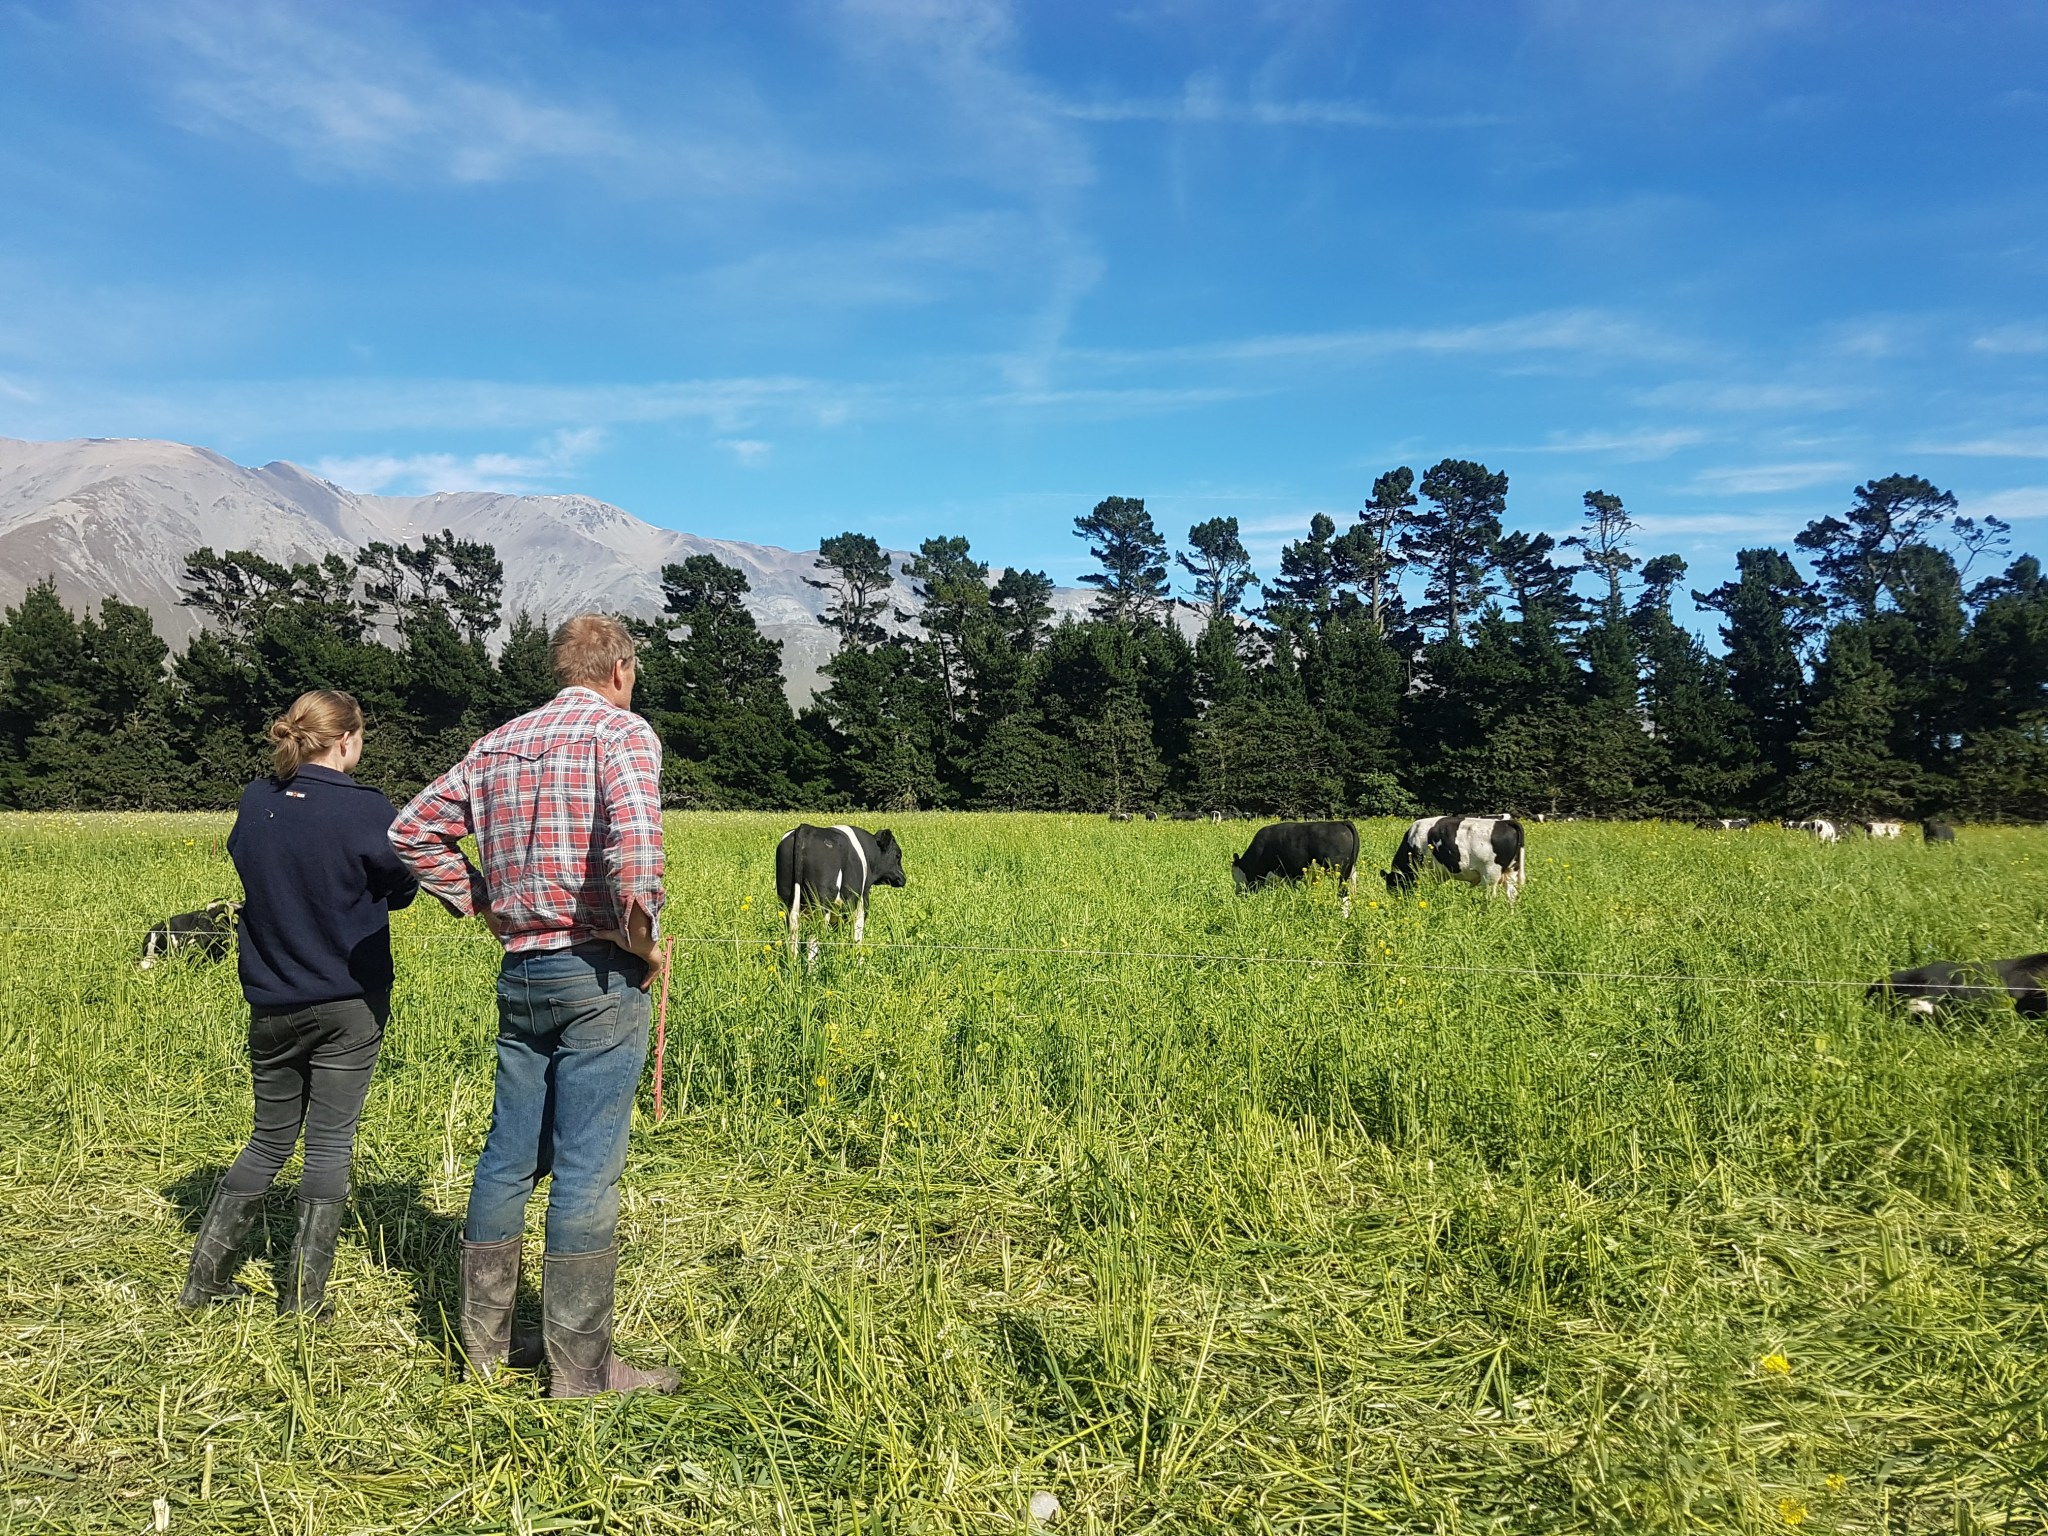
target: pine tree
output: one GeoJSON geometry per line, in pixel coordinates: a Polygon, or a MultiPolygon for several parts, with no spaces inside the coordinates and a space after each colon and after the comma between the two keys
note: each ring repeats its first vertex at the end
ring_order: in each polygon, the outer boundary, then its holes
{"type": "Polygon", "coordinates": [[[1109,497],[1098,503],[1090,514],[1075,519],[1075,534],[1088,542],[1090,553],[1102,566],[1102,571],[1082,574],[1081,582],[1097,588],[1100,594],[1092,607],[1094,617],[1129,629],[1159,616],[1169,598],[1164,537],[1157,532],[1142,498],[1109,497]]]}
{"type": "Polygon", "coordinates": [[[1643,586],[1629,618],[1643,666],[1642,697],[1656,752],[1650,770],[1659,788],[1642,809],[1661,815],[1681,818],[1734,815],[1752,806],[1751,790],[1763,771],[1741,709],[1731,697],[1726,666],[1671,616],[1671,594],[1686,572],[1686,563],[1677,555],[1659,555],[1641,566],[1643,586]]]}
{"type": "Polygon", "coordinates": [[[1256,579],[1249,557],[1240,537],[1237,518],[1212,518],[1189,528],[1188,542],[1197,559],[1183,552],[1175,557],[1180,565],[1194,580],[1193,601],[1206,626],[1233,619],[1245,592],[1256,579]]]}
{"type": "Polygon", "coordinates": [[[1748,732],[1766,769],[1775,777],[1791,772],[1792,743],[1804,726],[1808,689],[1803,656],[1820,629],[1824,601],[1780,550],[1763,548],[1737,551],[1737,579],[1707,592],[1693,591],[1694,603],[1723,615],[1719,633],[1724,646],[1731,695],[1744,712],[1748,732]]]}
{"type": "Polygon", "coordinates": [[[546,622],[522,610],[514,616],[505,643],[497,659],[498,697],[495,725],[546,703],[558,691],[550,660],[550,636],[546,622]]]}
{"type": "Polygon", "coordinates": [[[831,596],[820,622],[838,632],[841,649],[881,644],[887,632],[878,621],[888,606],[893,577],[890,558],[870,535],[849,532],[822,539],[814,567],[829,574],[823,579],[804,577],[806,584],[831,596]]]}
{"type": "Polygon", "coordinates": [[[987,564],[972,558],[968,539],[956,536],[924,540],[916,557],[902,567],[903,574],[911,579],[913,595],[920,601],[919,623],[934,652],[933,665],[941,686],[947,732],[957,737],[975,708],[973,658],[994,621],[987,564]]]}
{"type": "Polygon", "coordinates": [[[1890,673],[1872,657],[1865,628],[1850,620],[1833,629],[1816,681],[1817,700],[1810,721],[1794,743],[1795,774],[1785,789],[1786,806],[1797,813],[1862,817],[1890,817],[1910,813],[1926,791],[1923,777],[1913,765],[1895,756],[1890,745],[1899,698],[1890,673]]]}
{"type": "Polygon", "coordinates": [[[1393,606],[1399,601],[1395,583],[1404,560],[1400,552],[1399,531],[1418,499],[1413,492],[1414,476],[1411,468],[1402,466],[1376,477],[1368,505],[1358,513],[1359,525],[1354,531],[1352,562],[1367,602],[1370,618],[1383,635],[1389,632],[1394,622],[1393,606]]]}
{"type": "Polygon", "coordinates": [[[1279,577],[1263,589],[1266,614],[1270,621],[1299,631],[1320,627],[1328,618],[1338,594],[1339,572],[1332,545],[1337,526],[1327,514],[1313,513],[1307,537],[1282,547],[1279,577]]]}
{"type": "Polygon", "coordinates": [[[1492,551],[1500,536],[1509,477],[1471,461],[1444,459],[1425,473],[1420,488],[1428,507],[1409,512],[1399,543],[1402,558],[1425,572],[1425,603],[1414,615],[1425,628],[1438,628],[1453,646],[1461,643],[1466,622],[1495,590],[1489,579],[1493,568],[1492,551]]]}

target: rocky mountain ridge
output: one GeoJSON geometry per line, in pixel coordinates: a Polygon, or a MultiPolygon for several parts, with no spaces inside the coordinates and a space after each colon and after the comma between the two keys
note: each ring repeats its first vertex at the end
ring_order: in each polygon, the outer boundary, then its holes
{"type": "MultiPolygon", "coordinates": [[[[183,559],[195,547],[247,549],[285,563],[352,554],[370,541],[409,542],[441,529],[494,545],[506,568],[505,613],[555,617],[594,608],[649,618],[660,611],[659,569],[693,554],[708,553],[744,572],[751,586],[749,606],[764,633],[784,643],[784,671],[793,699],[807,698],[831,649],[831,635],[818,621],[826,596],[804,580],[815,573],[815,552],[700,537],[651,525],[614,506],[586,496],[451,492],[409,497],[358,495],[285,461],[246,468],[206,448],[148,439],[87,439],[40,443],[0,437],[0,601],[14,603],[29,585],[48,576],[74,610],[90,607],[109,594],[150,609],[159,631],[176,647],[200,627],[199,614],[178,602],[183,559]]],[[[1054,593],[1058,610],[1078,613],[1093,595],[1075,588],[1054,593]]],[[[914,612],[916,601],[899,576],[895,606],[914,612]]]]}

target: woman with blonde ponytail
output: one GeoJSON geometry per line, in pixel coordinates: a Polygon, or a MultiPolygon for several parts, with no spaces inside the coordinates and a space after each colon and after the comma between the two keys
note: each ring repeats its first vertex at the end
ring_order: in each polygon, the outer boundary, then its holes
{"type": "Polygon", "coordinates": [[[251,1012],[249,1039],[255,1107],[253,1135],[214,1193],[192,1256],[180,1305],[192,1308],[233,1297],[237,1254],[275,1177],[304,1136],[296,1238],[277,1290],[279,1311],[321,1314],[346,1202],[355,1133],[388,1016],[393,975],[387,915],[413,901],[418,884],[390,848],[385,834],[397,813],[385,794],[350,777],[363,751],[364,719],[357,702],[345,692],[318,690],[302,694],[270,728],[274,772],[245,789],[227,845],[246,891],[237,945],[239,975],[251,1012]]]}

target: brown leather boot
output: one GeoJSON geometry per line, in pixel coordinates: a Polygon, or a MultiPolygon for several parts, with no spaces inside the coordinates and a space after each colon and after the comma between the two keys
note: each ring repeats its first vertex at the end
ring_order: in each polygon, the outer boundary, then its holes
{"type": "Polygon", "coordinates": [[[675,1391],[680,1382],[676,1372],[662,1368],[640,1369],[620,1360],[611,1350],[618,1250],[615,1246],[598,1252],[568,1255],[544,1254],[543,1333],[550,1374],[549,1396],[559,1398],[583,1397],[608,1392],[675,1391]]]}
{"type": "Polygon", "coordinates": [[[471,1371],[480,1379],[489,1379],[502,1367],[529,1371],[540,1366],[544,1354],[540,1332],[515,1321],[515,1306],[522,1261],[522,1238],[516,1237],[497,1243],[462,1242],[458,1335],[471,1371]]]}

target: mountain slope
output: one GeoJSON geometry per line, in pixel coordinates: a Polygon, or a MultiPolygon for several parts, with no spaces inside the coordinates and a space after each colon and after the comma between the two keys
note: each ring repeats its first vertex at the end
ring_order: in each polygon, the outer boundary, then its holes
{"type": "MultiPolygon", "coordinates": [[[[199,627],[199,615],[178,602],[183,558],[198,546],[247,549],[284,563],[351,553],[373,539],[404,543],[443,529],[494,545],[506,568],[506,616],[522,611],[553,619],[591,608],[651,617],[659,611],[661,565],[706,552],[744,571],[752,587],[749,605],[764,633],[783,641],[785,674],[794,699],[807,698],[831,649],[831,635],[817,621],[825,595],[808,585],[816,552],[699,537],[656,527],[592,498],[465,492],[406,497],[356,495],[284,461],[249,469],[206,449],[164,441],[117,439],[29,442],[0,438],[0,601],[13,603],[30,584],[50,575],[67,604],[82,609],[111,594],[150,609],[162,634],[178,646],[199,627]]],[[[1090,594],[1069,589],[1054,595],[1061,611],[1079,611],[1090,594]]],[[[894,602],[907,611],[916,604],[900,578],[894,602]]]]}

